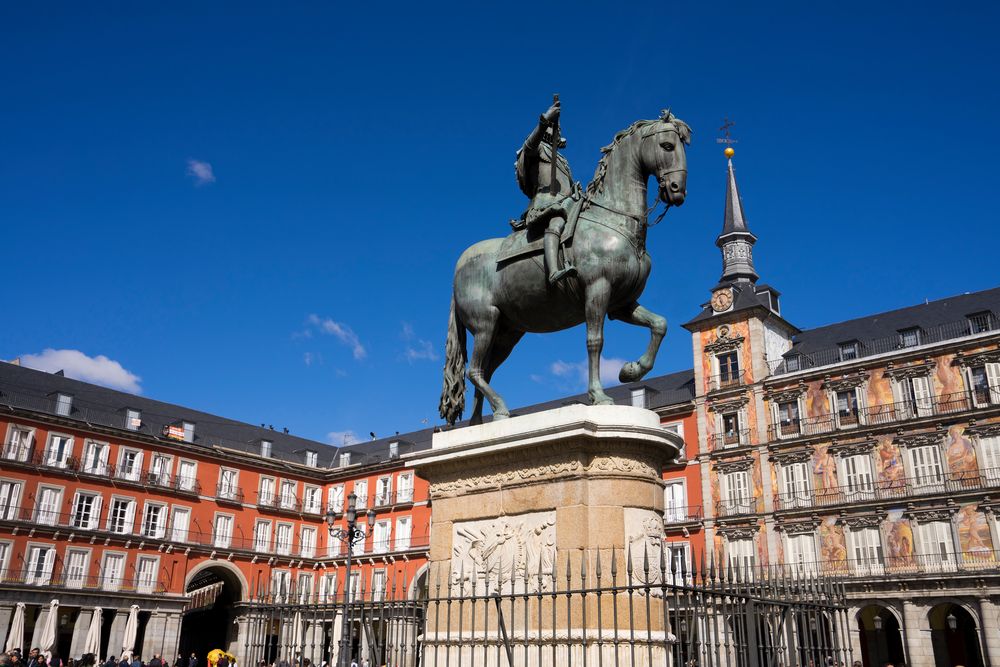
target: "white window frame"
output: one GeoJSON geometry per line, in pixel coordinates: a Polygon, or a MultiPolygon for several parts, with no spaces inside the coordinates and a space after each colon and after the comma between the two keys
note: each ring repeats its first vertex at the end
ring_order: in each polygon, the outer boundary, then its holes
{"type": "Polygon", "coordinates": [[[106,520],[106,530],[111,533],[123,535],[133,534],[135,526],[135,517],[137,505],[137,498],[117,495],[112,495],[109,502],[106,520]],[[114,517],[113,511],[117,501],[121,501],[127,503],[126,513],[124,519],[125,525],[123,525],[124,530],[119,531],[113,529],[112,521],[114,517]]]}
{"type": "Polygon", "coordinates": [[[977,449],[977,458],[980,463],[980,471],[986,485],[993,487],[1000,486],[1000,435],[992,435],[990,436],[976,436],[975,438],[977,449]]]}
{"type": "MultiPolygon", "coordinates": [[[[801,395],[792,400],[784,401],[770,401],[772,419],[772,423],[775,427],[775,434],[778,439],[787,439],[800,437],[803,433],[802,423],[803,417],[803,406],[801,395]],[[781,412],[781,406],[790,403],[794,403],[796,410],[796,419],[795,429],[785,433],[784,429],[786,422],[783,418],[781,412]]],[[[793,422],[789,421],[786,423],[790,424],[793,422]]]]}
{"type": "Polygon", "coordinates": [[[856,501],[874,498],[875,482],[874,468],[871,454],[866,453],[838,457],[838,479],[843,496],[850,501],[856,501]]]}
{"type": "Polygon", "coordinates": [[[193,512],[191,507],[187,506],[173,505],[171,509],[170,524],[170,541],[184,543],[189,541],[193,512]],[[177,514],[187,514],[186,525],[182,528],[177,525],[177,514]]]}
{"type": "Polygon", "coordinates": [[[721,438],[720,444],[723,449],[727,449],[745,446],[749,444],[748,439],[748,433],[746,413],[744,407],[739,409],[730,411],[716,413],[716,432],[721,438]],[[726,416],[736,415],[737,427],[735,433],[735,441],[729,443],[725,425],[726,416]]]}
{"type": "Polygon", "coordinates": [[[287,522],[277,522],[275,525],[275,552],[279,555],[291,555],[293,546],[294,536],[294,524],[287,522]],[[287,529],[287,544],[281,540],[283,529],[287,529]]]}
{"type": "Polygon", "coordinates": [[[393,538],[394,550],[399,551],[404,551],[411,548],[412,540],[413,518],[409,515],[396,517],[395,527],[393,538]]]}
{"type": "Polygon", "coordinates": [[[180,458],[178,460],[176,488],[183,491],[192,491],[196,488],[198,464],[196,460],[180,458]],[[191,465],[192,475],[184,475],[184,468],[190,464],[191,465]]]}
{"type": "Polygon", "coordinates": [[[167,503],[155,501],[145,501],[143,509],[140,527],[140,535],[150,538],[157,539],[161,539],[165,536],[169,519],[169,508],[167,503]],[[157,523],[152,532],[147,532],[147,521],[150,516],[153,509],[157,509],[157,523]]]}
{"type": "Polygon", "coordinates": [[[368,525],[366,520],[358,520],[356,523],[357,528],[365,535],[365,539],[360,539],[355,548],[356,553],[367,553],[367,546],[371,536],[370,532],[368,530],[368,525]]]}
{"type": "Polygon", "coordinates": [[[327,535],[327,558],[334,558],[341,555],[342,547],[342,543],[340,539],[332,535],[327,535]]]}
{"type": "Polygon", "coordinates": [[[413,502],[414,498],[414,474],[411,470],[398,473],[396,483],[396,499],[397,503],[406,503],[413,502]]]}
{"type": "Polygon", "coordinates": [[[100,491],[80,488],[75,492],[70,510],[69,525],[74,528],[86,530],[99,530],[103,496],[100,491]],[[77,525],[76,522],[79,504],[84,496],[92,498],[93,501],[89,510],[90,514],[85,525],[77,525]]]}
{"type": "Polygon", "coordinates": [[[0,520],[15,520],[19,518],[22,508],[22,498],[25,485],[23,479],[7,478],[0,478],[0,485],[6,485],[6,491],[0,495],[0,520]]]}
{"type": "Polygon", "coordinates": [[[143,470],[143,450],[137,448],[124,446],[119,448],[119,453],[117,459],[116,474],[117,478],[129,481],[140,481],[143,470]],[[124,464],[127,454],[135,454],[134,462],[130,469],[126,471],[124,464]]]}
{"type": "Polygon", "coordinates": [[[309,602],[312,595],[314,580],[314,576],[312,572],[300,572],[297,577],[296,583],[297,589],[297,596],[300,604],[305,604],[309,602]]]}
{"type": "Polygon", "coordinates": [[[918,522],[917,538],[920,546],[918,557],[921,561],[922,570],[926,572],[953,572],[957,570],[957,558],[953,527],[953,521],[949,519],[945,521],[938,521],[918,522]]]}
{"type": "Polygon", "coordinates": [[[0,540],[0,573],[8,573],[9,563],[10,557],[13,550],[13,541],[9,540],[0,540]]]}
{"type": "Polygon", "coordinates": [[[126,430],[137,431],[141,428],[142,422],[141,411],[133,408],[125,408],[124,427],[126,430]]]}
{"type": "Polygon", "coordinates": [[[930,416],[934,414],[934,396],[932,379],[929,374],[909,377],[893,378],[892,383],[893,398],[896,403],[895,419],[909,419],[930,416]]]}
{"type": "Polygon", "coordinates": [[[782,509],[809,507],[813,505],[813,486],[811,460],[787,463],[780,466],[780,478],[782,493],[782,509]]]}
{"type": "Polygon", "coordinates": [[[734,571],[734,575],[742,578],[749,574],[752,579],[756,566],[756,548],[753,537],[748,538],[734,539],[727,539],[727,561],[734,571]],[[735,570],[739,570],[739,575],[736,574],[735,570]]]}
{"type": "Polygon", "coordinates": [[[337,570],[323,571],[320,576],[319,593],[319,602],[335,602],[337,590],[337,570]]]}
{"type": "Polygon", "coordinates": [[[683,439],[684,437],[684,425],[683,421],[674,421],[672,422],[668,422],[661,424],[662,428],[679,436],[683,439]]]}
{"type": "Polygon", "coordinates": [[[105,591],[114,592],[119,591],[124,581],[127,562],[127,553],[119,551],[109,551],[105,550],[102,555],[99,579],[100,583],[100,588],[105,591]],[[120,570],[109,570],[109,561],[116,561],[121,564],[120,570]]]}
{"type": "Polygon", "coordinates": [[[27,461],[34,445],[36,428],[13,423],[8,424],[7,431],[4,442],[3,459],[8,460],[23,462],[27,461]]]}
{"type": "Polygon", "coordinates": [[[328,488],[328,497],[327,504],[328,508],[339,514],[344,511],[345,499],[345,484],[336,484],[328,488]]]}
{"type": "Polygon", "coordinates": [[[372,553],[380,554],[390,552],[392,545],[391,537],[392,527],[392,519],[377,519],[372,529],[372,553]]]}
{"type": "Polygon", "coordinates": [[[271,575],[271,581],[272,593],[275,597],[275,602],[285,602],[291,591],[292,583],[292,574],[290,570],[282,569],[273,569],[271,575]]]}
{"type": "Polygon", "coordinates": [[[51,526],[58,526],[61,512],[64,501],[65,487],[47,484],[39,484],[36,491],[36,501],[34,513],[34,520],[37,524],[51,526]],[[43,494],[48,491],[54,492],[55,501],[48,504],[43,503],[43,494]]]}
{"type": "Polygon", "coordinates": [[[305,453],[305,465],[311,467],[318,467],[318,452],[311,450],[307,450],[305,453]]]}
{"type": "Polygon", "coordinates": [[[750,470],[734,470],[719,475],[720,487],[720,496],[723,504],[728,510],[728,515],[753,513],[756,509],[751,487],[750,470]],[[741,483],[733,484],[737,481],[741,483]]]}
{"type": "Polygon", "coordinates": [[[143,555],[139,555],[136,560],[135,567],[135,588],[137,593],[144,594],[151,594],[156,591],[158,580],[159,566],[160,556],[143,555]],[[145,570],[147,562],[149,570],[145,570]]]}
{"type": "Polygon", "coordinates": [[[842,390],[830,389],[829,393],[830,409],[838,429],[853,429],[866,423],[867,393],[864,383],[859,385],[842,390]],[[855,405],[856,415],[854,415],[854,422],[844,418],[848,415],[842,415],[839,406],[839,401],[838,394],[854,391],[855,397],[855,405]]]}
{"type": "Polygon", "coordinates": [[[51,543],[28,542],[25,548],[24,555],[25,570],[24,583],[28,585],[47,585],[51,582],[55,563],[56,549],[55,545],[51,543]],[[41,562],[37,562],[39,558],[34,554],[41,554],[41,562]]]}
{"type": "Polygon", "coordinates": [[[63,584],[66,588],[81,589],[86,585],[89,575],[90,565],[90,561],[92,550],[89,548],[67,547],[64,554],[63,561],[64,562],[62,576],[63,584]],[[74,561],[74,556],[79,556],[82,560],[78,570],[74,561]]]}
{"type": "Polygon", "coordinates": [[[81,463],[83,473],[102,476],[107,476],[111,446],[109,442],[89,438],[85,440],[83,451],[83,457],[81,463]]]}
{"type": "Polygon", "coordinates": [[[392,496],[393,478],[391,474],[389,475],[380,475],[376,480],[376,488],[374,502],[376,506],[385,506],[392,503],[392,496]]]}
{"type": "Polygon", "coordinates": [[[784,551],[785,555],[785,565],[789,567],[792,577],[807,574],[815,574],[817,570],[817,553],[816,537],[814,533],[801,533],[794,535],[785,535],[784,551]]]}
{"type": "Polygon", "coordinates": [[[307,526],[302,525],[300,531],[300,535],[299,552],[302,558],[314,558],[316,554],[317,532],[315,527],[307,526]]]}
{"type": "Polygon", "coordinates": [[[675,542],[664,542],[663,547],[666,551],[666,561],[668,582],[672,583],[674,579],[681,580],[683,576],[687,582],[691,582],[693,577],[691,555],[691,546],[689,542],[685,541],[677,541],[675,542]],[[677,553],[680,553],[683,564],[674,562],[677,553]]]}
{"type": "Polygon", "coordinates": [[[648,393],[646,387],[639,387],[637,388],[633,388],[630,393],[630,405],[634,407],[644,408],[648,408],[648,393]]]}
{"type": "Polygon", "coordinates": [[[885,565],[885,551],[884,542],[880,526],[869,526],[847,530],[848,561],[852,564],[851,569],[854,574],[863,575],[880,575],[884,573],[885,565]]]}
{"type": "Polygon", "coordinates": [[[150,482],[159,486],[169,486],[172,475],[174,456],[160,452],[153,452],[150,458],[150,462],[148,474],[150,482]],[[157,471],[157,464],[158,461],[162,461],[157,471]]]}
{"type": "Polygon", "coordinates": [[[677,523],[686,521],[688,517],[687,484],[685,479],[681,478],[677,479],[664,480],[664,523],[677,523]]]}
{"type": "Polygon", "coordinates": [[[362,573],[358,571],[352,571],[349,581],[350,591],[350,601],[355,602],[359,600],[361,595],[361,577],[362,573]]]}
{"type": "Polygon", "coordinates": [[[256,552],[270,553],[272,548],[272,521],[259,518],[255,520],[253,534],[253,550],[256,552]],[[264,530],[260,530],[263,526],[264,530]]]}
{"type": "Polygon", "coordinates": [[[361,510],[367,509],[368,505],[368,479],[363,479],[354,481],[353,493],[356,495],[356,509],[361,510]]]}
{"type": "Polygon", "coordinates": [[[904,459],[904,469],[908,474],[909,482],[912,488],[924,492],[933,492],[937,490],[944,490],[947,477],[946,460],[942,452],[941,443],[907,447],[904,459]]]}
{"type": "Polygon", "coordinates": [[[711,389],[717,389],[733,387],[742,384],[741,376],[744,369],[739,349],[734,349],[721,352],[712,355],[712,361],[714,372],[714,385],[711,389]],[[736,366],[735,372],[731,372],[727,365],[727,373],[730,373],[730,377],[726,380],[727,384],[723,386],[722,370],[723,366],[721,362],[721,358],[731,356],[735,356],[736,366]]]}
{"type": "Polygon", "coordinates": [[[74,396],[63,392],[57,392],[54,403],[54,411],[57,416],[70,416],[72,412],[74,396]]]}
{"type": "Polygon", "coordinates": [[[388,585],[388,578],[386,568],[373,568],[370,583],[371,601],[381,601],[385,599],[388,585]]]}
{"type": "Polygon", "coordinates": [[[261,475],[259,479],[258,492],[258,502],[262,505],[272,507],[276,506],[277,494],[277,480],[274,476],[261,475]],[[265,489],[266,485],[271,488],[265,489]]]}
{"type": "Polygon", "coordinates": [[[322,492],[321,487],[313,485],[304,484],[303,489],[303,495],[302,504],[304,512],[312,514],[320,514],[322,507],[322,492]]]}
{"type": "Polygon", "coordinates": [[[282,479],[279,485],[278,503],[280,508],[287,509],[294,509],[297,501],[297,496],[298,482],[294,480],[282,479]]]}
{"type": "Polygon", "coordinates": [[[216,512],[213,517],[212,528],[213,526],[212,545],[218,548],[230,549],[235,530],[235,515],[228,513],[222,513],[216,512]],[[228,520],[228,534],[224,531],[220,530],[221,525],[220,521],[225,524],[228,520]]]}
{"type": "Polygon", "coordinates": [[[43,461],[44,466],[63,469],[67,468],[75,447],[75,438],[70,434],[50,431],[48,435],[45,450],[43,461]],[[62,452],[58,455],[55,449],[57,438],[63,445],[62,452]]]}
{"type": "Polygon", "coordinates": [[[218,482],[218,491],[219,497],[228,500],[234,500],[238,497],[239,483],[239,469],[228,467],[220,467],[218,482]]]}
{"type": "Polygon", "coordinates": [[[974,369],[980,367],[979,365],[966,367],[965,370],[966,381],[969,393],[971,394],[974,407],[985,407],[1000,403],[1000,362],[986,362],[982,366],[986,381],[987,401],[982,401],[976,391],[973,376],[974,369]]]}

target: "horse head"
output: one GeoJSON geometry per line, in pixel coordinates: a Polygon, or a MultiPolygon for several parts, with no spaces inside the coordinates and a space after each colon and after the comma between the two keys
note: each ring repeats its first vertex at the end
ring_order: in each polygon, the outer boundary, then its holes
{"type": "Polygon", "coordinates": [[[689,126],[666,110],[659,119],[644,126],[640,132],[641,143],[639,152],[643,173],[656,175],[659,187],[658,198],[669,206],[681,206],[685,200],[687,170],[685,146],[690,144],[691,130],[689,126]]]}

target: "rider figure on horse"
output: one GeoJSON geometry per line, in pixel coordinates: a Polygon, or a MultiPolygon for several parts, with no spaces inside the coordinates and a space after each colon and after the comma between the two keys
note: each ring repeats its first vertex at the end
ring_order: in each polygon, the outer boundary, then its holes
{"type": "Polygon", "coordinates": [[[515,165],[518,184],[523,193],[532,200],[520,220],[512,221],[512,226],[516,229],[527,227],[534,229],[544,226],[544,239],[543,243],[545,266],[549,283],[554,284],[577,270],[571,265],[560,266],[559,254],[560,238],[566,223],[569,205],[579,197],[580,186],[573,181],[568,162],[557,150],[567,144],[558,134],[558,122],[560,114],[560,104],[558,98],[549,109],[541,115],[538,125],[531,132],[518,152],[515,165]],[[551,166],[554,155],[556,160],[555,169],[551,166]]]}

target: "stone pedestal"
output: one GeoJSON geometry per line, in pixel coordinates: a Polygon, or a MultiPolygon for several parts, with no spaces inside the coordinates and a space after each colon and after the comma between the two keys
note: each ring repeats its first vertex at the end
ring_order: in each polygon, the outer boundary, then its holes
{"type": "Polygon", "coordinates": [[[599,569],[602,587],[627,584],[627,557],[631,556],[633,583],[658,582],[663,538],[663,466],[676,458],[683,443],[680,437],[661,428],[656,413],[633,406],[573,406],[435,434],[431,451],[413,463],[418,475],[428,480],[433,508],[430,551],[430,596],[455,597],[447,614],[440,604],[430,606],[424,646],[432,662],[445,660],[441,652],[472,659],[471,652],[481,650],[487,662],[499,640],[495,608],[487,612],[486,595],[518,593],[518,599],[506,598],[507,629],[515,643],[532,648],[515,652],[515,664],[530,664],[539,651],[574,659],[615,649],[601,642],[612,627],[629,627],[644,645],[639,653],[656,661],[656,652],[646,643],[662,646],[667,633],[656,600],[638,610],[616,605],[615,595],[591,596],[581,593],[567,604],[565,591],[597,586],[599,569]],[[480,597],[478,603],[457,605],[458,598],[480,597]]]}

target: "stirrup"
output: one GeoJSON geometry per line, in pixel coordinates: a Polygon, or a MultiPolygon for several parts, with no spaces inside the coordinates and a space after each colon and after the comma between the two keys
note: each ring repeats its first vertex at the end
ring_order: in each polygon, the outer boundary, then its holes
{"type": "Polygon", "coordinates": [[[550,274],[548,277],[549,283],[555,283],[564,278],[570,275],[576,275],[576,268],[571,265],[566,265],[566,266],[550,274]]]}

